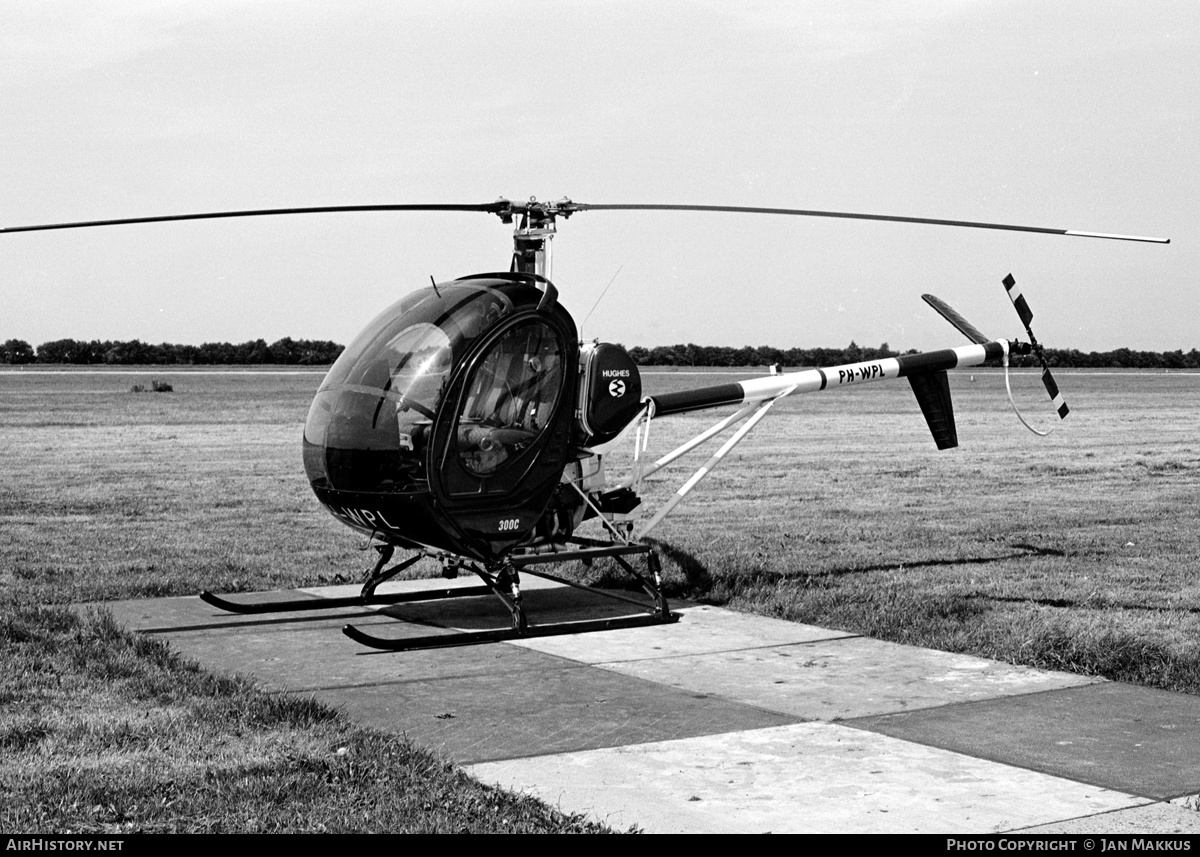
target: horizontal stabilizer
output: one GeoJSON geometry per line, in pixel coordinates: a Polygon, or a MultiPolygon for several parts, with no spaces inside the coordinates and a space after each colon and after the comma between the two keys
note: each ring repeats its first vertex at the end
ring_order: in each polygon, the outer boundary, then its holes
{"type": "Polygon", "coordinates": [[[935,372],[909,375],[908,379],[937,446],[939,450],[958,447],[958,443],[950,390],[946,370],[940,370],[935,372]]]}
{"type": "Polygon", "coordinates": [[[985,344],[989,342],[989,338],[982,333],[951,307],[942,300],[931,294],[926,294],[921,297],[966,337],[975,344],[985,344]]]}

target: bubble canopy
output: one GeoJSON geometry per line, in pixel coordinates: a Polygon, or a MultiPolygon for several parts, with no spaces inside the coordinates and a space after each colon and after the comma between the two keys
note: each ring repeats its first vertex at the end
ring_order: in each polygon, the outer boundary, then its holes
{"type": "Polygon", "coordinates": [[[477,338],[514,309],[511,302],[501,291],[468,282],[457,282],[415,291],[381,313],[346,349],[328,373],[310,408],[304,432],[304,464],[313,487],[358,491],[392,492],[421,487],[425,479],[423,454],[432,423],[444,397],[453,370],[477,338]]]}

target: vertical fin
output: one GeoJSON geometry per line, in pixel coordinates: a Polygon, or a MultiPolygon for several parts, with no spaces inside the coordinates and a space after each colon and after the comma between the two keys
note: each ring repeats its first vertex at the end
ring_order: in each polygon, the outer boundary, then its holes
{"type": "Polygon", "coordinates": [[[916,374],[907,376],[935,442],[939,450],[958,447],[958,442],[947,373],[944,369],[935,372],[916,374]]]}

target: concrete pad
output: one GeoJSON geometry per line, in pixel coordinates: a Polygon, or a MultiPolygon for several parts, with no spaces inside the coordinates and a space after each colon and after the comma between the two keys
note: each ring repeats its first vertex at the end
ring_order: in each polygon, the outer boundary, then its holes
{"type": "Polygon", "coordinates": [[[1096,784],[1162,800],[1200,793],[1200,697],[1111,682],[1104,683],[1019,698],[1001,698],[940,710],[893,714],[853,721],[856,727],[1096,784]]]}
{"type": "MultiPolygon", "coordinates": [[[[339,708],[358,723],[401,734],[458,762],[467,763],[633,744],[673,737],[715,735],[788,723],[790,718],[726,700],[676,691],[658,685],[577,665],[543,670],[540,653],[524,653],[534,662],[519,670],[443,679],[392,683],[316,692],[315,697],[339,708]]],[[[511,649],[502,645],[484,648],[511,649]]]]}
{"type": "Polygon", "coordinates": [[[1146,802],[1119,793],[828,723],[805,723],[762,730],[470,766],[469,771],[483,781],[527,792],[568,811],[584,811],[618,829],[637,825],[648,832],[793,833],[980,833],[999,832],[1137,806],[1146,802]]]}
{"type": "MultiPolygon", "coordinates": [[[[505,785],[521,785],[570,811],[591,810],[614,826],[674,831],[876,831],[984,832],[1006,830],[1105,832],[1187,831],[1200,814],[1188,807],[1152,802],[1147,798],[1200,792],[1191,771],[1200,771],[1200,699],[891,644],[705,606],[672,605],[684,618],[673,625],[420,652],[384,653],[362,648],[339,633],[347,620],[379,636],[401,637],[507,625],[507,612],[492,596],[371,609],[353,608],[249,617],[224,613],[193,597],[100,604],[131,628],[154,632],[211,670],[247,674],[271,689],[315,695],[363,724],[408,736],[505,785]],[[846,722],[797,724],[808,717],[846,722]]],[[[523,588],[534,622],[630,613],[637,609],[525,575],[523,588]]],[[[358,585],[292,592],[240,594],[240,600],[335,597],[358,594],[358,585]]],[[[381,592],[478,585],[466,576],[458,581],[424,580],[388,583],[381,592]]]]}
{"type": "MultiPolygon", "coordinates": [[[[189,629],[197,630],[262,625],[266,626],[304,620],[306,616],[316,621],[329,616],[327,612],[302,612],[256,615],[247,615],[230,613],[208,605],[197,596],[179,596],[159,599],[136,599],[81,606],[85,608],[94,607],[109,610],[117,621],[136,631],[151,633],[189,629]]],[[[285,599],[309,602],[314,598],[294,591],[238,594],[236,598],[247,603],[285,599]]],[[[348,608],[339,615],[368,615],[372,612],[357,608],[348,608]]]]}
{"type": "MultiPolygon", "coordinates": [[[[449,648],[405,653],[392,653],[366,649],[343,635],[340,630],[344,618],[326,618],[325,623],[242,627],[233,632],[227,629],[178,632],[164,635],[180,653],[220,672],[237,673],[254,679],[267,689],[306,693],[324,690],[344,691],[375,685],[537,670],[542,672],[574,666],[570,662],[502,645],[449,648]]],[[[391,633],[395,620],[369,617],[355,623],[367,630],[373,630],[372,621],[391,633]]]]}
{"type": "Polygon", "coordinates": [[[859,637],[665,659],[598,663],[599,667],[690,691],[718,695],[803,719],[836,720],[931,707],[1091,683],[1096,680],[1071,674],[1035,670],[969,656],[923,649],[859,637]]]}
{"type": "MultiPolygon", "coordinates": [[[[151,627],[183,655],[217,671],[251,677],[266,689],[310,694],[338,708],[359,723],[408,736],[459,761],[472,762],[759,728],[793,722],[794,718],[723,699],[676,690],[521,647],[500,644],[393,653],[367,649],[346,638],[339,629],[350,618],[367,632],[399,638],[440,632],[434,626],[397,621],[383,612],[348,608],[330,611],[285,613],[275,616],[229,616],[194,598],[109,603],[118,619],[135,627],[151,627]]],[[[452,621],[456,627],[503,627],[508,616],[491,595],[425,605],[405,605],[402,611],[425,621],[452,621]]],[[[529,604],[556,620],[614,609],[624,612],[624,606],[567,587],[551,586],[528,591],[529,604]]],[[[606,634],[586,634],[600,647],[606,634]]],[[[288,597],[288,593],[271,593],[272,601],[288,597]]]]}
{"type": "Polygon", "coordinates": [[[552,637],[513,641],[514,645],[589,664],[612,663],[761,648],[785,644],[854,637],[858,635],[796,623],[759,617],[710,606],[672,603],[671,610],[682,615],[676,624],[606,631],[602,645],[584,635],[569,637],[552,637]]]}
{"type": "Polygon", "coordinates": [[[1156,837],[1172,834],[1200,835],[1200,811],[1172,803],[1155,803],[1133,808],[1030,827],[1018,832],[1038,834],[1105,834],[1117,836],[1137,836],[1152,833],[1156,837]]]}

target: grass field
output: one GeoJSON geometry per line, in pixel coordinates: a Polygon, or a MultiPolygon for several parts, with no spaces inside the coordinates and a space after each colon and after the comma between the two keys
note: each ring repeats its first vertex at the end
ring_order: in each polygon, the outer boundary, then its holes
{"type": "MultiPolygon", "coordinates": [[[[283,704],[233,680],[203,676],[153,643],[124,635],[101,616],[82,620],[51,606],[132,597],[278,588],[358,578],[365,565],[360,538],[319,509],[302,472],[299,443],[305,412],[322,374],[227,374],[153,371],[102,374],[35,371],[0,374],[0,417],[5,465],[0,491],[0,755],[0,829],[479,829],[586,829],[581,821],[458,780],[452,769],[400,742],[361,733],[301,700],[283,704]],[[399,776],[444,776],[425,792],[455,796],[407,806],[386,804],[399,776]],[[198,742],[217,734],[230,753],[193,765],[198,742]],[[128,392],[157,378],[171,382],[171,393],[128,392]],[[257,759],[252,777],[240,759],[257,759]]],[[[938,452],[903,381],[796,397],[783,402],[656,533],[671,594],[904,642],[1200,693],[1200,439],[1200,374],[1063,372],[1058,377],[1074,413],[1049,439],[1032,437],[1011,415],[998,371],[952,375],[961,448],[938,452]]],[[[654,423],[650,453],[662,454],[717,418],[694,415],[654,423]]],[[[649,393],[728,380],[720,373],[648,370],[643,380],[649,393]]],[[[699,451],[646,486],[651,504],[664,500],[708,455],[699,451]]],[[[1052,421],[1035,374],[1017,376],[1018,400],[1043,427],[1052,421]]]]}
{"type": "MultiPolygon", "coordinates": [[[[1200,384],[1199,375],[1059,372],[1074,413],[1049,438],[1037,439],[1018,424],[1008,405],[1001,372],[983,372],[954,378],[960,449],[936,451],[906,384],[881,385],[785,400],[740,451],[739,465],[713,476],[704,499],[690,506],[663,537],[691,579],[691,591],[732,606],[900,641],[1200,693],[1200,537],[1196,529],[1200,484],[1200,444],[1196,437],[1200,384]]],[[[1035,375],[1019,377],[1018,401],[1043,429],[1053,424],[1035,375]]]]}

